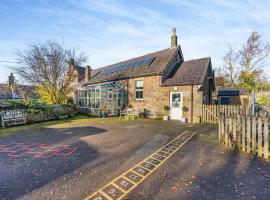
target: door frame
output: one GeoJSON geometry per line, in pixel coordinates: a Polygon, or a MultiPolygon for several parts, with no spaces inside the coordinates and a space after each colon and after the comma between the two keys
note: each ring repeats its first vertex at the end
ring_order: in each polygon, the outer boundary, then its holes
{"type": "Polygon", "coordinates": [[[172,103],[172,95],[178,93],[180,93],[180,111],[179,115],[180,113],[180,118],[178,119],[174,119],[177,120],[181,120],[182,122],[183,114],[182,108],[183,106],[183,92],[175,91],[171,92],[170,93],[169,103],[170,109],[170,119],[171,117],[172,103]]]}

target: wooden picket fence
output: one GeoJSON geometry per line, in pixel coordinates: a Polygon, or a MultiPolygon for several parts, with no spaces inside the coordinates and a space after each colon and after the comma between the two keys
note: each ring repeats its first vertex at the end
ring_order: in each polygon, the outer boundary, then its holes
{"type": "Polygon", "coordinates": [[[230,147],[234,147],[239,149],[242,151],[254,154],[269,160],[270,153],[269,148],[269,136],[270,120],[265,117],[255,117],[257,116],[252,117],[244,115],[228,115],[221,113],[219,121],[219,141],[224,144],[230,147]]]}
{"type": "Polygon", "coordinates": [[[219,119],[221,114],[227,114],[225,115],[232,114],[239,114],[243,115],[247,113],[245,109],[240,105],[214,105],[208,104],[210,105],[203,104],[202,109],[202,118],[201,122],[203,123],[214,124],[218,124],[219,119]]]}

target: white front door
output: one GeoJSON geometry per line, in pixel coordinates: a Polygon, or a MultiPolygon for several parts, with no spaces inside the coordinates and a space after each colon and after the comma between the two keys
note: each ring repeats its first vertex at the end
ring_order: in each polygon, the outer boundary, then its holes
{"type": "Polygon", "coordinates": [[[182,120],[182,92],[171,92],[170,95],[170,118],[173,119],[178,120],[182,120]]]}

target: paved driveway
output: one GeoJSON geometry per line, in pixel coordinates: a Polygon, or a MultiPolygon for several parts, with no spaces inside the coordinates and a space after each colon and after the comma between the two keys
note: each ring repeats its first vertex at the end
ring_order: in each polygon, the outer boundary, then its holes
{"type": "Polygon", "coordinates": [[[212,126],[198,125],[191,127],[176,121],[142,120],[136,120],[129,122],[86,122],[78,124],[69,124],[53,126],[40,129],[19,132],[0,138],[0,199],[82,199],[93,193],[156,151],[165,144],[175,138],[184,131],[197,132],[195,136],[176,152],[154,172],[130,193],[126,195],[128,199],[156,199],[160,200],[175,199],[269,199],[269,180],[270,169],[268,163],[225,149],[216,143],[216,128],[212,126]]]}
{"type": "Polygon", "coordinates": [[[133,165],[154,151],[181,132],[185,129],[185,125],[172,121],[166,122],[154,120],[136,120],[127,122],[88,122],[72,125],[58,125],[36,130],[32,130],[20,132],[1,138],[0,143],[0,199],[7,199],[20,198],[23,199],[81,199],[115,176],[133,165]]]}

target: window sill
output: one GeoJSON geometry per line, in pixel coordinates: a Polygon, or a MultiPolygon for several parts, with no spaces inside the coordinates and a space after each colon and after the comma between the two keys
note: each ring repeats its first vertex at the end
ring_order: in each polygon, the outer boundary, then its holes
{"type": "Polygon", "coordinates": [[[143,99],[135,99],[135,101],[143,101],[143,99]]]}

